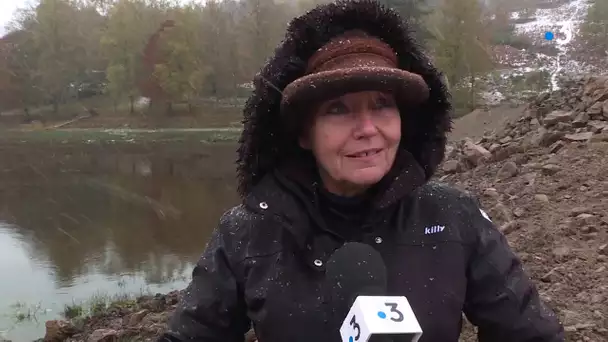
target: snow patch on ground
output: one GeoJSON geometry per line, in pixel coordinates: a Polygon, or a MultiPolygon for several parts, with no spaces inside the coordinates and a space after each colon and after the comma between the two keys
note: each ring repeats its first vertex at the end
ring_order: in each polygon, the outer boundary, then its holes
{"type": "Polygon", "coordinates": [[[532,34],[544,39],[544,32],[553,30],[555,27],[566,26],[570,25],[573,30],[573,35],[577,33],[581,22],[584,20],[587,10],[590,5],[587,0],[574,0],[557,8],[545,9],[537,9],[535,14],[536,18],[534,21],[515,25],[515,30],[517,33],[532,34]]]}
{"type": "Polygon", "coordinates": [[[497,90],[488,90],[490,91],[485,91],[481,93],[481,96],[484,100],[487,105],[491,106],[495,106],[501,104],[506,98],[506,96],[501,92],[497,90]]]}
{"type": "Polygon", "coordinates": [[[588,0],[574,0],[556,8],[548,9],[538,9],[536,12],[536,20],[529,22],[515,25],[515,31],[520,34],[524,34],[532,38],[536,44],[554,44],[558,51],[557,56],[552,57],[541,54],[537,54],[537,59],[541,61],[539,69],[551,71],[551,81],[553,89],[558,89],[557,78],[560,74],[569,73],[580,73],[585,71],[586,67],[575,61],[570,54],[570,42],[579,34],[580,26],[584,20],[589,6],[588,0]],[[556,37],[551,41],[545,41],[544,34],[548,31],[553,32],[556,37]]]}
{"type": "MultiPolygon", "coordinates": [[[[551,76],[552,91],[559,89],[557,80],[560,75],[580,74],[592,71],[592,66],[573,60],[573,45],[570,41],[575,40],[579,34],[580,25],[584,20],[590,5],[589,0],[572,0],[557,7],[545,9],[537,9],[531,21],[515,24],[515,33],[529,38],[535,46],[543,47],[554,46],[557,51],[555,56],[542,53],[528,51],[508,46],[500,46],[493,48],[499,57],[498,63],[504,67],[504,69],[494,71],[494,77],[498,76],[498,81],[501,85],[494,83],[498,88],[491,89],[483,93],[482,97],[490,104],[519,97],[524,94],[509,94],[509,80],[538,71],[547,71],[551,76]],[[547,31],[553,31],[555,38],[549,41],[544,38],[547,31]]],[[[520,18],[519,12],[513,12],[510,17],[515,20],[520,18]]]]}

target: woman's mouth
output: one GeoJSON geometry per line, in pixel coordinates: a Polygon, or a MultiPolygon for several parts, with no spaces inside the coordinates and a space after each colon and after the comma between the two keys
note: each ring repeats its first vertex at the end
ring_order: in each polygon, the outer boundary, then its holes
{"type": "Polygon", "coordinates": [[[371,157],[375,155],[376,155],[382,151],[382,149],[366,149],[368,150],[364,150],[354,153],[345,155],[348,157],[351,158],[362,158],[371,157]]]}

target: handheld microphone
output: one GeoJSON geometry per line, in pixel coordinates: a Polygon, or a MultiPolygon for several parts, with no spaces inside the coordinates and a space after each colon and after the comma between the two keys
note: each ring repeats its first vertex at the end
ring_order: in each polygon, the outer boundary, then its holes
{"type": "Polygon", "coordinates": [[[389,341],[417,342],[422,334],[422,330],[405,296],[386,296],[387,282],[387,276],[386,267],[380,254],[373,248],[366,244],[353,242],[346,244],[334,252],[326,266],[326,277],[330,291],[330,297],[335,313],[345,318],[340,328],[341,342],[366,342],[389,341]]]}

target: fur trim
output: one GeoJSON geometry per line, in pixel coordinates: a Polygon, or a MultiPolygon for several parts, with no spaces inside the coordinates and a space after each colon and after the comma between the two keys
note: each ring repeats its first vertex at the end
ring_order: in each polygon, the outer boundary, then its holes
{"type": "Polygon", "coordinates": [[[292,20],[288,26],[285,38],[275,51],[274,55],[254,78],[254,90],[244,108],[244,128],[239,143],[237,165],[238,188],[241,197],[245,197],[262,178],[299,150],[297,138],[286,126],[280,115],[281,92],[290,83],[304,75],[308,59],[322,46],[335,37],[353,29],[359,29],[379,38],[391,46],[397,52],[399,68],[421,75],[429,88],[430,95],[428,100],[415,108],[400,108],[403,118],[402,147],[410,152],[424,170],[427,180],[432,176],[444,157],[446,137],[451,128],[451,110],[450,95],[443,81],[442,75],[432,64],[415,39],[407,24],[395,11],[385,8],[373,0],[340,0],[333,3],[319,6],[305,14],[292,20]]]}

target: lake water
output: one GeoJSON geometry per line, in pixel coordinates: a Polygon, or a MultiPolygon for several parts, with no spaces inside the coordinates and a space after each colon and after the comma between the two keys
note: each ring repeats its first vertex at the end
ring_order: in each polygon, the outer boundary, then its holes
{"type": "Polygon", "coordinates": [[[195,146],[104,146],[88,147],[70,146],[47,148],[42,145],[0,149],[0,337],[15,341],[30,341],[44,336],[46,320],[60,318],[65,305],[85,302],[97,296],[165,292],[186,287],[193,266],[203,250],[208,237],[223,212],[238,202],[233,167],[235,146],[202,144],[195,146]]]}

